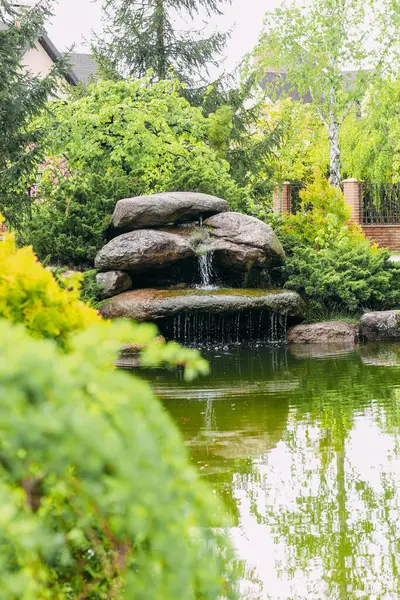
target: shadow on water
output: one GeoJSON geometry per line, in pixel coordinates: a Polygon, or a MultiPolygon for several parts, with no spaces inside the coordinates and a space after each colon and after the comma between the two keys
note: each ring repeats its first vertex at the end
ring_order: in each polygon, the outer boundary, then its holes
{"type": "Polygon", "coordinates": [[[400,345],[370,345],[360,349],[346,348],[300,347],[289,352],[286,348],[234,348],[227,351],[208,351],[211,368],[211,376],[187,384],[174,373],[156,372],[150,376],[160,398],[181,430],[194,462],[227,505],[232,516],[231,532],[240,556],[248,566],[248,578],[243,581],[244,598],[272,599],[343,600],[356,598],[393,600],[400,597],[400,403],[400,345]]]}

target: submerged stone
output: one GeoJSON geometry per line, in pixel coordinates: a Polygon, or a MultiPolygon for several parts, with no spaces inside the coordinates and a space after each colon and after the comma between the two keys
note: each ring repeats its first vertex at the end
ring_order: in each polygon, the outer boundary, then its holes
{"type": "Polygon", "coordinates": [[[228,211],[229,207],[228,203],[224,200],[214,196],[195,192],[167,192],[125,199],[118,201],[112,219],[112,225],[115,229],[126,230],[131,230],[152,227],[159,227],[169,224],[183,223],[197,220],[228,211]]]}
{"type": "Polygon", "coordinates": [[[102,305],[101,312],[104,317],[112,319],[119,318],[127,318],[139,321],[150,321],[159,320],[179,314],[192,313],[207,313],[211,314],[234,313],[257,309],[266,310],[276,313],[294,317],[301,316],[303,309],[303,302],[297,293],[290,291],[252,290],[236,289],[223,290],[173,289],[165,290],[157,289],[132,290],[116,296],[102,305]]]}
{"type": "Polygon", "coordinates": [[[195,255],[190,239],[164,231],[148,230],[139,230],[121,235],[113,239],[100,250],[95,259],[96,268],[103,271],[120,270],[131,272],[142,272],[149,269],[171,264],[195,255]]]}

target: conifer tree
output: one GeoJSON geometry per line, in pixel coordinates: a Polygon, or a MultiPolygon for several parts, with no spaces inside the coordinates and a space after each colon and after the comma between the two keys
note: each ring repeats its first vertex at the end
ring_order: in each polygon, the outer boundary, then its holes
{"type": "Polygon", "coordinates": [[[203,15],[208,18],[213,15],[221,15],[221,6],[225,3],[230,4],[231,0],[103,0],[104,30],[102,37],[98,37],[94,45],[94,52],[102,66],[122,76],[143,77],[150,69],[158,81],[174,76],[191,86],[201,85],[208,73],[208,66],[218,66],[218,59],[226,44],[229,33],[217,32],[204,37],[204,32],[191,29],[182,31],[179,26],[179,21],[193,22],[195,18],[203,15]]]}
{"type": "Polygon", "coordinates": [[[16,11],[8,0],[0,0],[0,171],[0,209],[9,224],[17,226],[29,212],[30,202],[28,179],[33,166],[40,158],[40,132],[32,126],[32,120],[44,107],[50,95],[54,93],[59,83],[59,77],[67,68],[63,60],[59,61],[46,77],[34,76],[22,65],[21,58],[29,48],[34,47],[50,14],[50,0],[41,0],[34,8],[21,11],[16,11]]]}

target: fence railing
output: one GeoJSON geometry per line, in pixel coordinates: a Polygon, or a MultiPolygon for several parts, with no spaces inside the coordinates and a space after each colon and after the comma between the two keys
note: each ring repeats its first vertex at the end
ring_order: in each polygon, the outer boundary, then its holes
{"type": "Polygon", "coordinates": [[[364,183],[362,187],[362,196],[361,219],[363,225],[370,225],[374,224],[381,225],[393,225],[400,224],[400,184],[378,184],[364,183]]]}
{"type": "Polygon", "coordinates": [[[305,184],[301,183],[291,183],[290,185],[291,207],[291,213],[294,214],[298,212],[300,208],[301,201],[300,194],[301,190],[305,188],[305,184]]]}

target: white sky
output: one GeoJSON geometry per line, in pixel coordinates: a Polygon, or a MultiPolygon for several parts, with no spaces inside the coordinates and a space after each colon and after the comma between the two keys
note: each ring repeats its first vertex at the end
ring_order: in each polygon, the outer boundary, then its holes
{"type": "MultiPolygon", "coordinates": [[[[215,19],[211,24],[213,28],[224,30],[234,27],[232,36],[226,51],[226,60],[224,66],[226,70],[231,71],[245,54],[253,48],[257,41],[265,12],[278,6],[282,2],[279,0],[233,0],[231,6],[226,5],[226,13],[223,17],[215,19]]],[[[47,27],[50,37],[60,51],[75,43],[77,51],[85,49],[85,38],[90,40],[92,30],[99,31],[101,27],[101,1],[85,0],[58,0],[54,9],[55,14],[52,24],[47,27]]],[[[201,28],[205,25],[200,17],[199,22],[195,27],[201,28]]]]}

